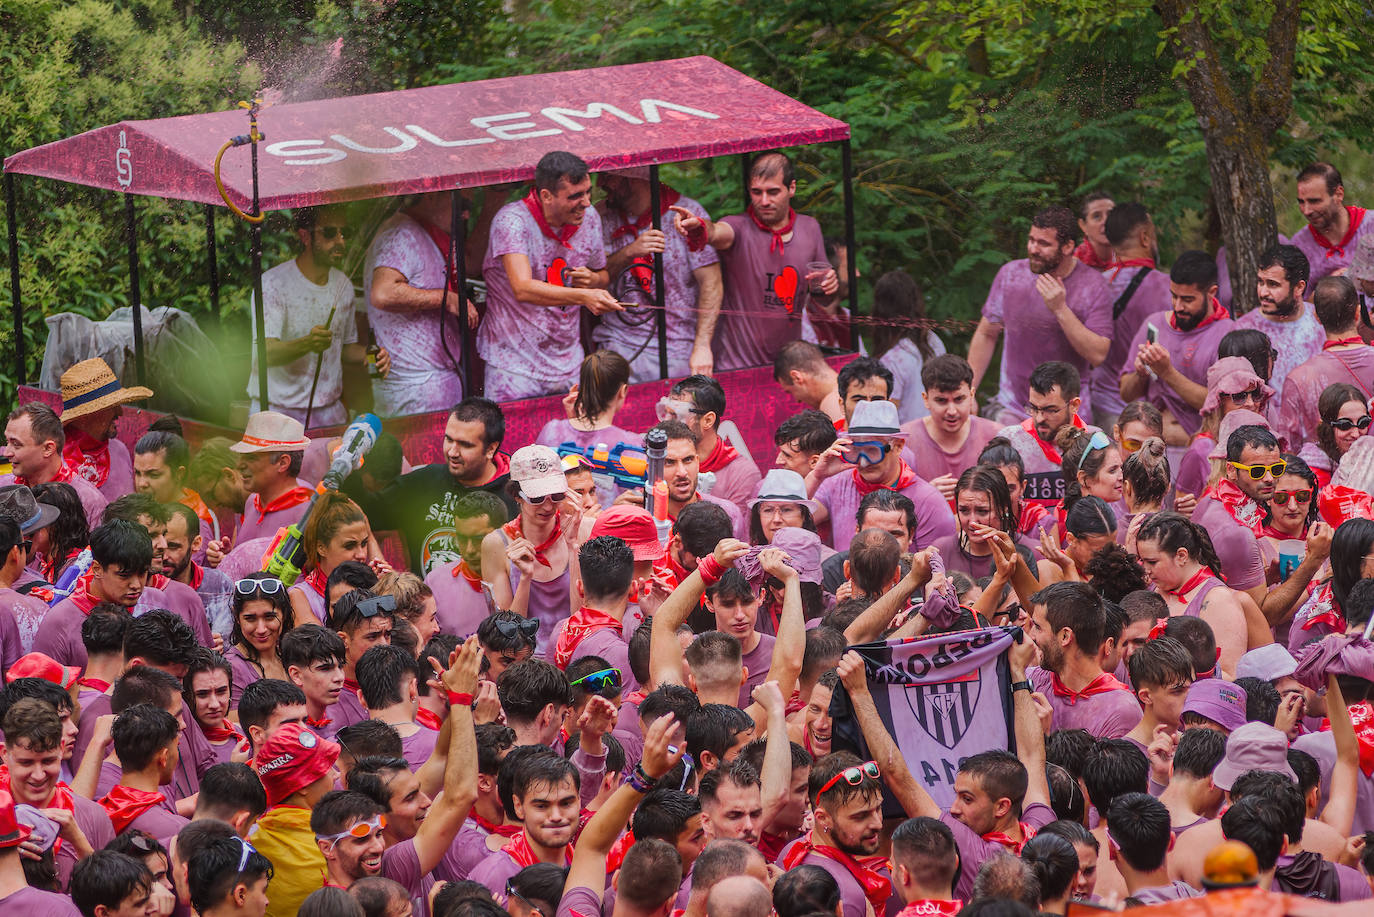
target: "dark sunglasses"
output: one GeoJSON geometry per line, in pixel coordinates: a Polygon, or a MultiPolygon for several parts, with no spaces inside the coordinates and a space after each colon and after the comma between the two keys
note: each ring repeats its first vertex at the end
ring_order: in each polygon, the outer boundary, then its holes
{"type": "Polygon", "coordinates": [[[379,614],[394,614],[396,607],[396,598],[391,595],[379,595],[356,598],[361,592],[356,591],[343,595],[335,605],[334,615],[336,619],[355,611],[361,616],[369,619],[379,614]]]}
{"type": "Polygon", "coordinates": [[[1356,420],[1352,420],[1348,418],[1339,418],[1328,422],[1330,427],[1336,430],[1344,431],[1348,431],[1353,428],[1357,428],[1363,431],[1369,428],[1371,424],[1371,416],[1366,414],[1356,420]]]}
{"type": "Polygon", "coordinates": [[[517,622],[506,618],[496,618],[492,623],[500,634],[507,639],[512,639],[519,637],[527,641],[534,641],[541,623],[537,618],[524,618],[517,622]]]}
{"type": "Polygon", "coordinates": [[[555,503],[560,503],[567,498],[567,492],[562,492],[536,497],[532,497],[527,495],[522,492],[520,496],[522,500],[532,505],[539,505],[543,503],[547,500],[551,500],[555,503]]]}
{"type": "Polygon", "coordinates": [[[341,236],[352,235],[352,228],[347,226],[340,226],[326,225],[317,227],[318,231],[326,241],[331,241],[341,236]]]}
{"type": "Polygon", "coordinates": [[[570,682],[570,686],[585,685],[585,690],[604,696],[618,694],[622,687],[622,674],[618,668],[608,668],[590,673],[570,682]]]}

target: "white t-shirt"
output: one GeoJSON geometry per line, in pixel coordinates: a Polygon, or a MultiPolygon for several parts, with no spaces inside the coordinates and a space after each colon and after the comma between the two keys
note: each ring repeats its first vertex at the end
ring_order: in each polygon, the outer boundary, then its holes
{"type": "MultiPolygon", "coordinates": [[[[879,358],[879,362],[894,374],[892,397],[899,402],[899,422],[903,424],[928,415],[922,396],[924,389],[921,377],[923,358],[917,345],[908,338],[903,338],[879,358]]],[[[933,332],[926,332],[933,355],[944,355],[946,351],[942,340],[933,332]]]]}
{"type": "MultiPolygon", "coordinates": [[[[317,285],[306,278],[293,259],[267,270],[262,277],[266,337],[286,341],[298,339],[308,334],[313,327],[325,324],[332,307],[334,314],[331,325],[334,340],[323,355],[314,401],[317,407],[338,402],[342,393],[341,362],[342,344],[358,342],[352,283],[342,271],[331,268],[325,285],[317,285]]],[[[270,404],[304,411],[308,406],[311,385],[318,354],[308,352],[291,363],[267,367],[270,404]]],[[[258,395],[256,361],[257,353],[254,347],[252,370],[247,388],[250,398],[258,395]]],[[[256,317],[253,313],[254,335],[256,340],[256,317]]]]}

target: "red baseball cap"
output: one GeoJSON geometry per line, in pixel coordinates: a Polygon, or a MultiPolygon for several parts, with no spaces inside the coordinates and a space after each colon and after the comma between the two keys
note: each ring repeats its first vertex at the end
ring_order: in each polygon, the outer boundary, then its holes
{"type": "Polygon", "coordinates": [[[65,666],[45,654],[38,652],[31,652],[19,658],[6,673],[6,681],[10,682],[16,679],[30,677],[46,680],[66,689],[79,680],[82,674],[82,668],[73,666],[65,666]]]}
{"type": "Polygon", "coordinates": [[[274,806],[327,774],[339,756],[340,747],[337,743],[321,738],[300,723],[291,723],[282,727],[268,740],[255,758],[255,766],[265,789],[269,806],[274,806]]]}
{"type": "Polygon", "coordinates": [[[597,517],[591,529],[590,537],[611,536],[620,538],[630,546],[636,561],[657,560],[662,556],[663,548],[659,541],[656,524],[652,515],[641,507],[621,504],[609,507],[597,517]]]}

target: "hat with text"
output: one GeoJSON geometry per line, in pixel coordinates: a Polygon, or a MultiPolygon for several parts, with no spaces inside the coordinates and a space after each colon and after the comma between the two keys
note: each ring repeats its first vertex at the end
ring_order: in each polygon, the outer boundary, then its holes
{"type": "Polygon", "coordinates": [[[521,497],[537,499],[568,492],[562,463],[556,451],[550,447],[541,445],[529,445],[516,450],[510,461],[510,480],[519,484],[521,497]]]}
{"type": "Polygon", "coordinates": [[[306,437],[304,425],[298,420],[278,412],[262,411],[251,415],[248,419],[245,431],[240,441],[229,447],[231,451],[242,454],[304,451],[310,444],[310,440],[306,437]]]}
{"type": "Polygon", "coordinates": [[[290,723],[283,726],[269,738],[255,758],[255,766],[266,793],[268,806],[274,806],[328,774],[340,754],[340,746],[336,743],[320,737],[300,723],[290,723]]]}
{"type": "Polygon", "coordinates": [[[1243,688],[1218,678],[1203,678],[1193,682],[1187,693],[1182,714],[1193,713],[1216,723],[1229,732],[1234,732],[1246,723],[1247,693],[1243,688]]]}

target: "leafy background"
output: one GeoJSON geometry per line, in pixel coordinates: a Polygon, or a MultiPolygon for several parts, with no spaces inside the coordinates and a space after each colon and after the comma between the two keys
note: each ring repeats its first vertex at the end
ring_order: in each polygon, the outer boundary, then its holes
{"type": "MultiPolygon", "coordinates": [[[[0,131],[6,154],[110,122],[228,108],[263,83],[271,99],[294,100],[707,53],[853,126],[862,301],[881,272],[903,267],[920,280],[933,318],[974,319],[998,264],[1020,255],[1029,213],[1049,202],[1073,203],[1093,188],[1147,203],[1159,227],[1165,264],[1182,248],[1218,246],[1201,128],[1151,4],[1136,0],[1109,5],[981,0],[747,2],[743,0],[390,0],[238,0],[234,3],[161,0],[0,0],[0,131]]],[[[1281,230],[1290,234],[1303,224],[1292,201],[1294,172],[1313,158],[1330,158],[1343,170],[1350,202],[1370,202],[1374,164],[1358,147],[1374,128],[1370,10],[1354,2],[1316,0],[1304,5],[1290,122],[1273,141],[1270,160],[1281,230]]],[[[66,310],[98,318],[129,302],[122,205],[118,196],[21,176],[16,180],[28,379],[36,377],[46,333],[43,316],[66,310]]],[[[220,314],[210,308],[202,207],[145,198],[138,203],[143,302],[187,309],[219,343],[229,376],[246,377],[249,265],[246,227],[219,214],[220,314]]],[[[797,148],[799,204],[836,236],[843,230],[839,147],[797,148]]],[[[728,158],[665,167],[665,178],[719,214],[741,207],[739,162],[728,158]]],[[[1213,32],[1247,51],[1229,64],[1242,69],[1263,51],[1244,30],[1264,12],[1265,0],[1198,3],[1213,32]]],[[[13,400],[13,342],[9,320],[0,323],[0,398],[13,400]]],[[[292,254],[284,218],[269,220],[264,264],[273,265],[292,254]]],[[[0,271],[0,302],[9,305],[9,273],[0,271]]],[[[967,333],[946,332],[952,350],[965,348],[967,333]]]]}

